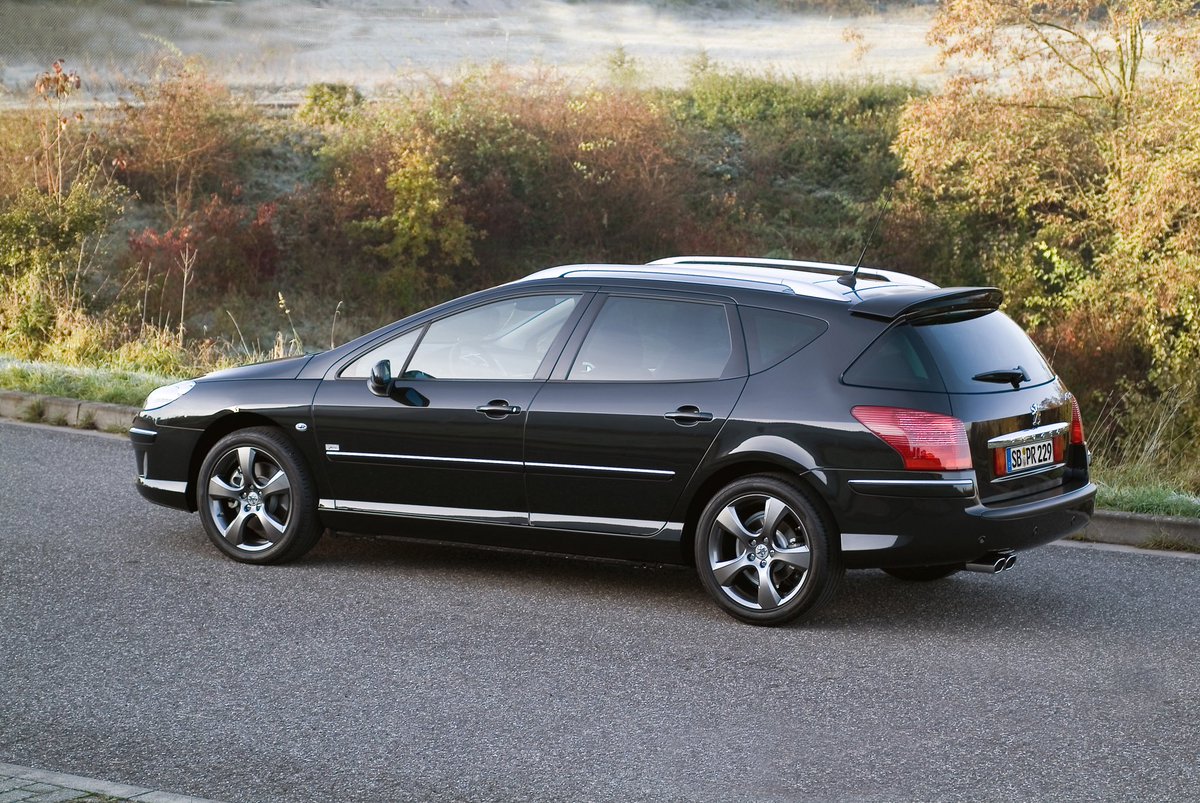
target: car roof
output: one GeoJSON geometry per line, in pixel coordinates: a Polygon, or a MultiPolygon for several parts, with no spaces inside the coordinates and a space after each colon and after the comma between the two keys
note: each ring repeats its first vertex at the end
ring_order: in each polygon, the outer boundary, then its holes
{"type": "Polygon", "coordinates": [[[876,295],[904,291],[936,289],[937,285],[903,273],[870,268],[859,270],[854,288],[838,283],[838,278],[851,274],[855,269],[851,266],[814,262],[745,257],[679,256],[662,259],[643,265],[615,264],[574,264],[545,269],[518,280],[522,282],[541,279],[562,278],[663,281],[735,287],[847,302],[860,301],[865,294],[876,295]]]}

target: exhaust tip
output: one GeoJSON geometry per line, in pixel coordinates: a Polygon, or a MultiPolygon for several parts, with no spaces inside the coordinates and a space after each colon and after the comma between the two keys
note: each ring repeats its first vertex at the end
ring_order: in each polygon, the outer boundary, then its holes
{"type": "Polygon", "coordinates": [[[1016,561],[1014,554],[1006,552],[992,552],[964,565],[967,570],[987,574],[996,574],[1013,567],[1016,561]]]}

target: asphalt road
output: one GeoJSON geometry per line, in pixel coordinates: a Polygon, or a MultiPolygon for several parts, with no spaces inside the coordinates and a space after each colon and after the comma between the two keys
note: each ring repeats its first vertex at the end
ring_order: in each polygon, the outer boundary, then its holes
{"type": "Polygon", "coordinates": [[[1016,569],[994,577],[965,574],[932,584],[905,584],[877,572],[851,573],[839,600],[809,625],[769,631],[739,624],[710,605],[689,570],[362,539],[326,539],[305,561],[286,567],[248,567],[229,561],[208,544],[196,517],[151,506],[132,490],[132,452],[120,438],[0,422],[0,761],[231,801],[562,800],[1196,800],[1200,781],[1200,559],[1053,545],[1023,556],[1016,569]]]}

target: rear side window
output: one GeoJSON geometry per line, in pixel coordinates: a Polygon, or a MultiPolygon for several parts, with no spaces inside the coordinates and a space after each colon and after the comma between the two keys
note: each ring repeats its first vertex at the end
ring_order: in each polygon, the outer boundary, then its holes
{"type": "Polygon", "coordinates": [[[800,314],[744,306],[739,309],[748,350],[750,373],[756,373],[773,366],[811,343],[827,329],[827,322],[800,314]]]}
{"type": "Polygon", "coordinates": [[[940,318],[895,326],[885,332],[845,372],[843,379],[847,384],[892,389],[962,393],[991,393],[1014,389],[1007,382],[987,381],[976,377],[1021,369],[1029,379],[1020,381],[1022,388],[1042,384],[1055,378],[1053,372],[1040,352],[1021,328],[1003,313],[995,311],[949,319],[940,318]]]}
{"type": "Polygon", "coordinates": [[[688,381],[718,379],[724,374],[732,355],[732,344],[725,306],[717,304],[649,298],[611,297],[605,303],[587,335],[567,378],[572,381],[688,381]]]}

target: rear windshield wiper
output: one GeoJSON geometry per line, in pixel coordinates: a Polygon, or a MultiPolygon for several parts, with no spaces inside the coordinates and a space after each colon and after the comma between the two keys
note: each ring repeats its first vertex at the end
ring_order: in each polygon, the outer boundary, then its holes
{"type": "Polygon", "coordinates": [[[1014,389],[1018,389],[1021,382],[1027,382],[1031,379],[1024,368],[1018,365],[1017,367],[1009,369],[1000,369],[978,373],[971,378],[977,381],[999,383],[1011,383],[1014,389]]]}

